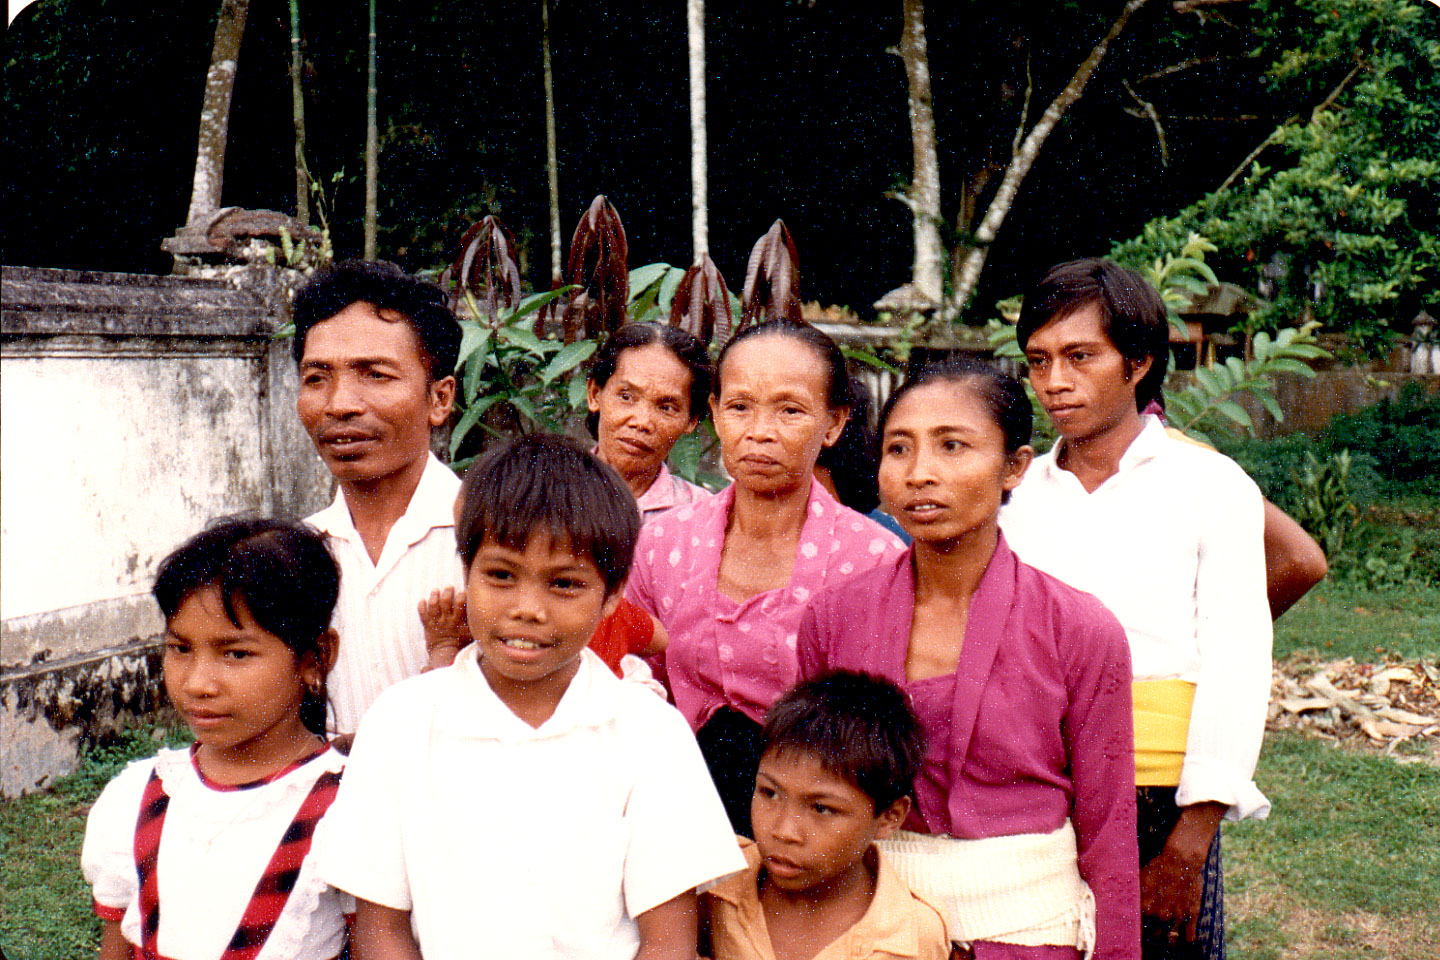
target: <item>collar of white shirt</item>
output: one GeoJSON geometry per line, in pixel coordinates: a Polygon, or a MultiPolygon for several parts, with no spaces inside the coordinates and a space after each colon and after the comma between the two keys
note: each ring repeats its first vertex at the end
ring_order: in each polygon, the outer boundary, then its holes
{"type": "MultiPolygon", "coordinates": [[[[432,453],[428,455],[424,472],[405,512],[389,531],[379,562],[375,565],[377,578],[382,577],[410,547],[422,540],[433,529],[454,526],[454,503],[460,487],[460,479],[432,453]]],[[[332,504],[311,517],[309,522],[327,535],[347,541],[357,548],[362,555],[368,555],[346,504],[343,489],[339,489],[332,504]]]]}
{"type": "MultiPolygon", "coordinates": [[[[1127,473],[1139,465],[1159,455],[1166,444],[1172,442],[1162,421],[1156,415],[1142,415],[1142,428],[1122,455],[1117,465],[1116,473],[1106,480],[1105,485],[1127,473]]],[[[1049,483],[1066,482],[1079,484],[1079,480],[1074,473],[1060,466],[1059,457],[1064,441],[1060,439],[1050,452],[1037,460],[1035,466],[1039,471],[1042,479],[1049,483]]]]}
{"type": "Polygon", "coordinates": [[[582,650],[580,665],[551,717],[536,729],[525,723],[493,692],[480,668],[477,643],[462,649],[454,664],[449,682],[455,695],[443,698],[437,705],[436,724],[452,734],[463,737],[512,743],[561,737],[580,729],[604,726],[616,717],[615,697],[622,683],[589,648],[582,650]]]}

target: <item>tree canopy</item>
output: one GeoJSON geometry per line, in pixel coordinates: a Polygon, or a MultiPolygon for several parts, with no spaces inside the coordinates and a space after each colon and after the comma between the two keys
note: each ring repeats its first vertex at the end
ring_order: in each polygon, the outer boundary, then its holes
{"type": "MultiPolygon", "coordinates": [[[[1356,74],[1348,96],[1390,77],[1406,103],[1434,102],[1434,90],[1417,80],[1440,12],[1418,0],[1233,0],[1222,2],[1149,3],[1127,28],[1045,146],[993,245],[974,302],[985,305],[1022,287],[1052,262],[1101,251],[1212,192],[1279,123],[1314,107],[1351,67],[1339,52],[1322,56],[1314,21],[1355,6],[1421,10],[1394,28],[1411,40],[1379,43],[1369,63],[1389,55],[1416,66],[1356,74]],[[1314,54],[1285,77],[1270,69],[1289,49],[1314,54]]],[[[909,278],[912,242],[909,210],[885,195],[910,177],[905,69],[888,50],[901,39],[901,4],[708,1],[707,11],[710,249],[724,276],[738,284],[752,243],[777,217],[785,219],[799,250],[803,296],[860,308],[909,278]]],[[[9,263],[163,272],[169,264],[157,245],[184,220],[201,97],[218,1],[41,0],[22,13],[5,37],[5,173],[0,188],[0,260],[9,263]]],[[[514,230],[530,286],[548,287],[548,202],[538,0],[439,1],[379,5],[380,254],[415,269],[448,263],[468,225],[492,212],[514,230]]],[[[604,192],[623,215],[635,263],[691,261],[685,5],[674,0],[561,0],[551,6],[551,34],[563,221],[568,231],[592,196],[604,192]]],[[[945,234],[950,245],[966,242],[966,210],[988,203],[1029,93],[1032,122],[1115,18],[1123,0],[959,0],[926,8],[945,234]]],[[[309,169],[326,190],[336,254],[360,251],[365,127],[366,6],[300,2],[309,169]]],[[[288,3],[252,0],[234,98],[223,204],[289,210],[295,205],[288,3]]],[[[1418,137],[1405,154],[1421,162],[1428,120],[1390,96],[1375,135],[1385,141],[1410,122],[1418,137]]],[[[1406,222],[1417,221],[1418,166],[1384,187],[1386,199],[1406,201],[1406,222]]],[[[1258,158],[1273,179],[1297,152],[1279,144],[1258,158]]],[[[1273,252],[1257,246],[1254,264],[1217,237],[1222,252],[1252,270],[1273,252]]]]}

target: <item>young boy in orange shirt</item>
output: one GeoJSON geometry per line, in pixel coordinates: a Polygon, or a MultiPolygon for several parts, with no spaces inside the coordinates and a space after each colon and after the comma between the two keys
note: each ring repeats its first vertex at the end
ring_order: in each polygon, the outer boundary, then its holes
{"type": "Polygon", "coordinates": [[[748,869],[721,882],[702,896],[702,913],[708,920],[711,955],[717,960],[782,960],[796,956],[821,960],[856,960],[873,957],[943,960],[950,956],[950,943],[940,911],[913,892],[889,865],[874,841],[889,837],[903,824],[910,810],[913,782],[923,755],[923,734],[901,691],[887,681],[859,673],[835,671],[797,685],[777,701],[767,716],[751,814],[756,841],[742,841],[748,869]]]}

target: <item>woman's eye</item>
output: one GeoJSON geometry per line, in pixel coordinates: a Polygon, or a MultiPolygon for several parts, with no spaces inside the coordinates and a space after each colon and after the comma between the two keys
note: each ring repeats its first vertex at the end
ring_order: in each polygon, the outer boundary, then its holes
{"type": "Polygon", "coordinates": [[[812,803],[812,809],[815,813],[823,815],[828,815],[835,812],[834,808],[822,803],[812,803]]]}
{"type": "Polygon", "coordinates": [[[167,652],[173,655],[182,655],[190,652],[190,644],[179,641],[168,641],[165,646],[167,652]]]}
{"type": "Polygon", "coordinates": [[[512,573],[508,570],[498,568],[485,571],[484,576],[488,579],[494,581],[508,581],[514,578],[512,573]]]}
{"type": "Polygon", "coordinates": [[[254,655],[252,651],[244,649],[230,649],[225,651],[224,655],[227,659],[236,660],[244,660],[254,655]]]}
{"type": "Polygon", "coordinates": [[[584,586],[584,582],[580,580],[571,578],[556,578],[551,584],[558,590],[567,592],[580,589],[584,586]]]}
{"type": "Polygon", "coordinates": [[[755,790],[756,794],[765,799],[773,799],[776,795],[776,791],[772,788],[764,786],[757,786],[755,790]]]}
{"type": "Polygon", "coordinates": [[[968,445],[961,440],[951,439],[944,442],[943,449],[949,452],[957,452],[966,448],[968,445]]]}

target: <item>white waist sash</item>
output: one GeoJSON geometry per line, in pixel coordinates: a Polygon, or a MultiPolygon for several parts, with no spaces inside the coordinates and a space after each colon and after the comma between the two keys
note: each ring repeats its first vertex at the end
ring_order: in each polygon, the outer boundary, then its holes
{"type": "Polygon", "coordinates": [[[1025,834],[974,839],[903,832],[878,843],[889,861],[912,888],[935,904],[942,911],[952,940],[964,942],[981,940],[1026,945],[1074,946],[1088,959],[1095,946],[1096,909],[1094,895],[1079,874],[1075,832],[1069,820],[1049,834],[1025,834]]]}

